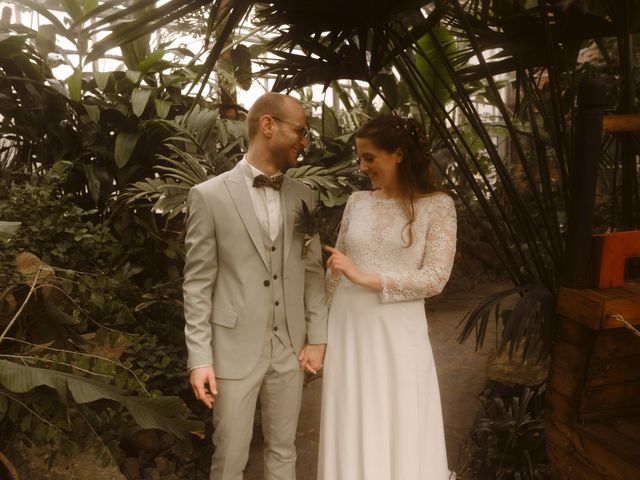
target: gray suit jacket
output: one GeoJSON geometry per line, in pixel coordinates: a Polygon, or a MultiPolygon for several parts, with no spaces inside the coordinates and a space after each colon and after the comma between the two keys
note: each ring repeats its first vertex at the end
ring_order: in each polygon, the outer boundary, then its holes
{"type": "MultiPolygon", "coordinates": [[[[213,364],[217,378],[242,379],[256,366],[267,334],[269,310],[273,301],[271,289],[265,288],[264,281],[270,279],[263,239],[246,183],[242,166],[238,165],[232,170],[193,187],[189,193],[186,244],[187,250],[183,285],[186,341],[188,350],[188,368],[213,364]]],[[[302,199],[310,206],[315,206],[315,199],[311,189],[297,181],[285,176],[281,192],[281,205],[284,222],[284,260],[283,275],[286,319],[292,344],[297,355],[306,341],[313,344],[326,343],[327,314],[320,240],[315,236],[306,256],[302,258],[303,236],[295,231],[296,213],[300,211],[302,199]]]]}

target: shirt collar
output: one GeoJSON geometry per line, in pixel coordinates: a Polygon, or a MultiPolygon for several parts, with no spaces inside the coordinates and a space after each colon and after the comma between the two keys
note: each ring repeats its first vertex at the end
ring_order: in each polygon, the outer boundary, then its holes
{"type": "MultiPolygon", "coordinates": [[[[242,162],[246,165],[250,167],[250,171],[252,175],[252,179],[260,175],[267,175],[259,169],[252,165],[247,161],[246,156],[240,161],[242,162]]],[[[283,175],[282,172],[277,172],[277,173],[271,176],[272,177],[283,175]]]]}

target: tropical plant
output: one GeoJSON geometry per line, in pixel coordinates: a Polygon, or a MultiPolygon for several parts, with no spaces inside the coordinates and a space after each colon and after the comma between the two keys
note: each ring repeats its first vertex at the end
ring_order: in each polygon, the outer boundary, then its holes
{"type": "Polygon", "coordinates": [[[185,207],[188,190],[193,186],[206,180],[210,177],[231,169],[242,156],[238,151],[246,142],[244,125],[238,122],[220,119],[217,111],[195,107],[191,112],[183,117],[178,117],[173,121],[153,120],[149,122],[160,124],[173,134],[165,139],[167,154],[157,154],[157,174],[153,177],[131,184],[119,199],[131,206],[150,207],[153,212],[165,215],[170,220],[182,213],[185,207]]]}
{"type": "MultiPolygon", "coordinates": [[[[152,212],[163,215],[167,223],[177,217],[181,218],[185,211],[188,191],[191,187],[209,178],[232,168],[242,156],[246,141],[244,129],[237,129],[239,123],[219,118],[215,111],[204,110],[196,105],[190,113],[173,121],[157,121],[176,133],[166,139],[166,148],[172,153],[159,156],[155,176],[133,184],[119,197],[119,201],[129,208],[149,208],[152,212]]],[[[359,118],[350,117],[343,119],[345,126],[323,102],[320,106],[324,114],[321,118],[310,117],[310,124],[312,139],[311,146],[300,166],[288,169],[287,175],[300,181],[316,191],[321,205],[320,212],[323,242],[334,243],[339,217],[335,210],[341,211],[351,191],[362,188],[364,184],[362,177],[357,174],[350,139],[358,125],[359,118]]],[[[303,94],[303,101],[310,109],[315,107],[309,99],[305,99],[303,94]]]]}
{"type": "MultiPolygon", "coordinates": [[[[158,382],[159,377],[175,383],[175,394],[185,385],[165,369],[173,362],[169,350],[156,347],[148,351],[156,338],[143,334],[128,305],[136,296],[136,288],[129,278],[136,273],[129,263],[118,263],[119,244],[105,227],[86,220],[93,214],[76,207],[73,195],[61,193],[69,166],[59,164],[50,169],[39,183],[15,186],[6,198],[0,198],[0,218],[12,220],[20,219],[21,227],[9,238],[3,238],[3,250],[0,256],[0,413],[0,430],[3,444],[22,437],[37,445],[50,447],[47,451],[71,457],[80,450],[94,444],[98,455],[104,462],[112,462],[117,455],[121,435],[136,427],[163,429],[186,441],[189,433],[202,431],[202,424],[188,419],[186,406],[177,396],[163,396],[164,385],[158,382]]],[[[179,372],[182,365],[172,365],[172,370],[179,372]]]]}
{"type": "Polygon", "coordinates": [[[470,436],[473,444],[470,458],[464,468],[471,470],[476,477],[482,479],[501,479],[540,480],[550,478],[549,468],[546,460],[544,403],[544,385],[534,389],[520,386],[515,394],[500,394],[487,389],[481,397],[484,409],[484,414],[472,429],[470,436]]]}
{"type": "MultiPolygon", "coordinates": [[[[73,171],[64,190],[75,193],[83,206],[97,205],[101,212],[107,207],[108,200],[131,183],[152,175],[158,153],[163,154],[162,147],[165,138],[171,134],[161,123],[147,120],[170,120],[184,115],[193,105],[194,97],[184,93],[185,87],[191,84],[196,75],[197,65],[182,61],[192,55],[187,49],[159,48],[150,53],[148,39],[146,49],[136,48],[134,52],[125,49],[124,59],[127,71],[83,72],[79,78],[77,93],[53,76],[46,53],[39,49],[36,34],[20,33],[16,28],[6,29],[8,35],[1,36],[0,73],[0,140],[2,147],[2,176],[7,186],[18,175],[41,175],[60,159],[72,162],[73,171]]],[[[212,102],[200,100],[201,108],[212,110],[212,102]]],[[[75,27],[70,27],[65,35],[72,35],[75,27]]],[[[35,10],[42,14],[42,7],[35,10]]],[[[37,4],[27,3],[36,8],[37,4]]]]}
{"type": "Polygon", "coordinates": [[[65,142],[69,137],[69,115],[66,98],[58,91],[65,88],[50,72],[37,53],[34,47],[28,43],[25,35],[1,35],[0,40],[0,111],[2,118],[0,125],[0,141],[3,157],[2,168],[2,177],[5,182],[10,182],[9,173],[19,170],[22,175],[33,176],[38,174],[37,159],[49,167],[52,163],[46,161],[52,157],[60,161],[66,152],[65,142]],[[49,77],[51,82],[47,83],[49,77]]]}
{"type": "MultiPolygon", "coordinates": [[[[201,3],[191,0],[173,0],[154,10],[146,24],[138,21],[117,22],[140,7],[131,7],[86,30],[111,29],[111,33],[95,45],[94,56],[135,37],[137,28],[145,32],[167,23],[176,14],[210,4],[210,23],[219,26],[217,40],[198,76],[205,79],[234,29],[253,7],[253,22],[273,35],[268,47],[271,57],[264,59],[265,71],[277,76],[276,89],[291,89],[313,84],[329,85],[337,79],[363,80],[378,89],[391,105],[392,97],[385,94],[381,75],[396,74],[410,91],[431,134],[433,148],[456,166],[457,180],[443,167],[442,174],[494,249],[517,288],[495,298],[491,305],[468,318],[461,341],[476,330],[478,346],[483,342],[487,315],[500,314],[500,306],[508,295],[517,294],[523,306],[508,317],[511,326],[502,330],[499,349],[512,351],[525,337],[526,357],[536,352],[540,358],[548,354],[554,323],[552,304],[562,280],[570,180],[578,167],[573,155],[573,108],[577,81],[591,69],[579,54],[586,47],[594,47],[620,81],[615,108],[628,112],[634,107],[632,37],[640,25],[638,3],[609,0],[574,2],[499,0],[488,2],[431,1],[313,2],[302,5],[293,1],[213,0],[201,3]],[[513,105],[505,102],[501,94],[500,74],[514,97],[513,105]],[[495,108],[492,120],[481,113],[479,97],[495,108]],[[495,130],[502,130],[505,148],[497,148],[495,130]],[[620,53],[612,56],[609,38],[620,53]]],[[[617,151],[614,185],[623,184],[613,193],[623,199],[612,202],[618,227],[638,227],[638,182],[632,144],[622,136],[617,151]]]]}

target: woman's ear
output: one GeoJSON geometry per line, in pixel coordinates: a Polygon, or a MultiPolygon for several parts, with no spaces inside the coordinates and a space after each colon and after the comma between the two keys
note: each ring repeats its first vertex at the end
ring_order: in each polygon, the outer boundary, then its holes
{"type": "Polygon", "coordinates": [[[398,164],[402,162],[404,156],[402,151],[401,148],[397,148],[394,152],[394,154],[396,158],[396,164],[398,164]]]}

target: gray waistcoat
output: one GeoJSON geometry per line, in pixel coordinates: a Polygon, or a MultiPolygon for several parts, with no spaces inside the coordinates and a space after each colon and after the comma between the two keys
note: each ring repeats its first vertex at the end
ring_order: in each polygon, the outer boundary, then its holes
{"type": "Polygon", "coordinates": [[[272,240],[264,228],[261,228],[262,235],[270,273],[270,278],[264,280],[264,285],[272,290],[273,298],[269,313],[269,327],[274,333],[284,346],[292,346],[289,334],[286,319],[284,304],[283,269],[284,261],[283,257],[284,247],[283,226],[281,223],[276,239],[272,240]]]}

